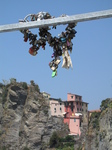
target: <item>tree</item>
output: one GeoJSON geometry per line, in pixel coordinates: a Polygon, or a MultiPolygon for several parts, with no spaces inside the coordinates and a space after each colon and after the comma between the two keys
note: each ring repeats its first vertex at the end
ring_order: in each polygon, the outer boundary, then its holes
{"type": "Polygon", "coordinates": [[[24,83],[23,81],[22,86],[24,89],[28,89],[27,83],[25,81],[24,83]]]}
{"type": "Polygon", "coordinates": [[[35,88],[35,90],[38,92],[40,92],[40,89],[38,85],[36,83],[35,88]]]}
{"type": "Polygon", "coordinates": [[[11,78],[10,81],[10,83],[15,83],[16,81],[16,79],[15,78],[11,78]]]}
{"type": "Polygon", "coordinates": [[[52,148],[53,147],[57,147],[59,143],[59,138],[56,132],[53,132],[53,133],[50,139],[50,147],[52,148]]]}
{"type": "Polygon", "coordinates": [[[30,82],[32,86],[35,86],[34,80],[31,80],[30,82]]]}

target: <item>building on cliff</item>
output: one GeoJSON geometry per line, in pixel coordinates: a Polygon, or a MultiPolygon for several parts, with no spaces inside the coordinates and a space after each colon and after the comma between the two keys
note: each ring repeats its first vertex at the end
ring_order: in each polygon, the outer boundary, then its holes
{"type": "Polygon", "coordinates": [[[64,108],[64,102],[59,100],[59,99],[50,98],[50,103],[49,101],[50,105],[51,115],[54,116],[62,116],[63,118],[64,108]]]}
{"type": "Polygon", "coordinates": [[[81,129],[80,129],[82,121],[83,123],[87,123],[88,125],[88,103],[82,101],[82,96],[74,94],[68,93],[67,96],[67,101],[64,101],[65,110],[64,115],[64,123],[67,123],[69,125],[70,133],[75,135],[79,135],[80,137],[81,133],[81,129]]]}
{"type": "Polygon", "coordinates": [[[49,99],[51,95],[50,94],[43,91],[42,94],[45,99],[49,99]]]}
{"type": "Polygon", "coordinates": [[[88,103],[83,101],[82,98],[82,96],[74,94],[68,93],[67,96],[67,101],[61,101],[60,99],[50,98],[49,99],[50,101],[49,102],[51,114],[51,116],[60,116],[64,117],[64,123],[67,123],[69,127],[70,131],[70,134],[77,135],[81,136],[81,124],[82,122],[86,124],[88,124],[88,103]]]}

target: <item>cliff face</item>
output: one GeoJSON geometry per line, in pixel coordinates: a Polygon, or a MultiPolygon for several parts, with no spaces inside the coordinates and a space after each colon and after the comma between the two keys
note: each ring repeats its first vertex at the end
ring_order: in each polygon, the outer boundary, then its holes
{"type": "Polygon", "coordinates": [[[85,150],[112,150],[112,101],[111,99],[107,99],[103,101],[102,100],[101,109],[101,113],[98,113],[94,112],[91,117],[90,124],[89,122],[88,130],[85,137],[85,150]]]}
{"type": "Polygon", "coordinates": [[[112,150],[112,99],[108,98],[108,99],[102,101],[101,106],[100,105],[101,112],[93,112],[90,118],[89,124],[83,124],[82,122],[81,132],[82,132],[81,136],[77,139],[76,140],[76,144],[74,145],[74,149],[77,150],[108,150],[112,150]]]}
{"type": "Polygon", "coordinates": [[[49,146],[49,140],[51,136],[54,131],[61,132],[62,134],[60,135],[65,136],[69,133],[69,131],[68,126],[63,123],[63,118],[52,117],[50,114],[49,103],[49,101],[44,99],[37,86],[35,85],[30,85],[28,86],[24,83],[19,83],[15,82],[15,83],[8,84],[7,86],[2,86],[1,88],[0,103],[0,148],[2,148],[12,150],[22,150],[26,149],[35,150],[43,150],[48,148],[49,146]]]}

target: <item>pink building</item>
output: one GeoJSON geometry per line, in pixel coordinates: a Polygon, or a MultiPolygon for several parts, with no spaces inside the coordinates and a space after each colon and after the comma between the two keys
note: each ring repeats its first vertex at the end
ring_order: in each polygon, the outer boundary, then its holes
{"type": "Polygon", "coordinates": [[[60,101],[57,100],[59,99],[50,98],[50,105],[51,115],[54,116],[63,116],[64,110],[64,103],[60,101]]]}
{"type": "Polygon", "coordinates": [[[88,124],[88,103],[82,101],[82,96],[74,94],[68,93],[67,96],[67,101],[64,101],[65,108],[64,117],[64,123],[67,123],[69,125],[70,133],[75,135],[79,135],[80,137],[81,131],[80,129],[81,125],[82,120],[83,122],[87,122],[88,124]],[[85,118],[86,115],[86,120],[85,118]]]}
{"type": "Polygon", "coordinates": [[[50,102],[49,100],[50,105],[51,115],[54,116],[60,116],[64,117],[64,123],[67,123],[69,127],[70,131],[70,134],[77,135],[81,136],[81,131],[80,129],[82,121],[83,123],[87,123],[88,125],[88,103],[82,101],[82,96],[74,94],[68,93],[67,96],[67,101],[59,101],[59,99],[51,98],[49,98],[50,102]]]}

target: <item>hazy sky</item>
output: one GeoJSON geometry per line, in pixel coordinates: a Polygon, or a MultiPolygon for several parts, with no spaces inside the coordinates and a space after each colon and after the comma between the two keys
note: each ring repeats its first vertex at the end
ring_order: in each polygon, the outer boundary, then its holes
{"type": "MultiPolygon", "coordinates": [[[[25,43],[23,40],[23,35],[18,31],[8,32],[4,33],[0,33],[0,83],[3,79],[8,80],[11,78],[16,78],[18,82],[22,81],[30,83],[30,80],[33,80],[39,85],[41,92],[44,91],[52,95],[50,96],[56,98],[60,98],[63,100],[67,100],[67,93],[71,93],[81,95],[83,100],[89,103],[89,109],[97,109],[100,107],[101,101],[107,98],[112,98],[112,17],[107,19],[103,19],[78,23],[75,29],[77,32],[76,37],[72,40],[73,44],[73,49],[72,54],[70,54],[72,60],[73,66],[73,71],[71,68],[67,70],[61,67],[62,61],[61,62],[58,69],[58,75],[54,78],[51,77],[52,72],[49,67],[48,63],[52,60],[51,56],[54,50],[47,44],[45,51],[41,48],[38,53],[38,55],[34,57],[29,54],[28,51],[30,47],[29,42],[25,43]]],[[[44,0],[40,1],[34,0],[21,0],[17,1],[13,0],[2,0],[0,3],[0,25],[16,23],[21,19],[22,19],[28,14],[35,14],[41,11],[49,12],[53,16],[58,17],[63,14],[72,15],[91,12],[112,9],[112,0],[63,0],[44,0]]],[[[65,31],[66,25],[57,26],[56,31],[55,29],[51,30],[52,35],[56,36],[63,31],[65,31]]],[[[32,31],[34,34],[38,34],[38,29],[33,29],[32,31]]]]}

